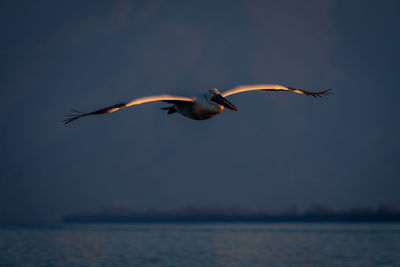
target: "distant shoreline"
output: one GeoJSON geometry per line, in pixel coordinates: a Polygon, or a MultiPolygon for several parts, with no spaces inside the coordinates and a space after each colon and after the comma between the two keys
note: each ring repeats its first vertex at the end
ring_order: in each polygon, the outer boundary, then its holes
{"type": "Polygon", "coordinates": [[[355,209],[340,211],[336,211],[325,208],[315,208],[303,213],[292,212],[292,213],[271,214],[265,213],[257,213],[240,210],[223,210],[215,211],[197,208],[187,208],[178,211],[170,212],[149,211],[147,212],[135,212],[124,210],[109,209],[96,213],[79,213],[66,215],[62,218],[62,222],[67,223],[325,223],[363,223],[400,222],[400,211],[396,209],[381,208],[375,209],[355,209]]]}
{"type": "Polygon", "coordinates": [[[187,219],[183,220],[177,219],[164,219],[154,220],[150,219],[120,220],[116,219],[108,220],[92,220],[70,219],[63,219],[62,223],[71,224],[88,224],[92,223],[109,224],[117,223],[128,224],[138,224],[149,223],[153,224],[163,223],[184,224],[188,223],[190,224],[205,223],[203,224],[212,223],[275,223],[333,223],[400,223],[400,219],[392,220],[379,220],[381,219],[373,220],[333,220],[329,219],[319,220],[308,220],[304,219],[292,220],[278,220],[280,219],[272,220],[244,220],[240,219],[224,220],[215,220],[203,219],[199,220],[195,219],[187,219]]]}

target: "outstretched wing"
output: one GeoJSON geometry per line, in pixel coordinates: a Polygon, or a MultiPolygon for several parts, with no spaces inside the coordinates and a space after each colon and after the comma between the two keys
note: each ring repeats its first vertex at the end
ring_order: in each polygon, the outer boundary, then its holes
{"type": "Polygon", "coordinates": [[[222,96],[225,97],[235,94],[248,91],[260,90],[267,91],[289,91],[305,95],[316,97],[322,97],[323,95],[327,95],[331,93],[331,89],[323,90],[325,91],[316,92],[312,92],[304,90],[287,87],[281,85],[271,84],[262,84],[260,85],[243,85],[234,87],[223,92],[222,91],[222,96]]]}
{"type": "Polygon", "coordinates": [[[131,101],[114,105],[94,111],[93,112],[85,113],[72,109],[75,114],[67,115],[66,116],[71,117],[63,121],[65,125],[71,122],[82,117],[90,115],[97,115],[110,113],[130,106],[137,105],[149,102],[160,101],[171,103],[183,101],[184,102],[195,102],[194,98],[180,96],[176,96],[164,94],[165,95],[160,95],[138,98],[131,101]]]}

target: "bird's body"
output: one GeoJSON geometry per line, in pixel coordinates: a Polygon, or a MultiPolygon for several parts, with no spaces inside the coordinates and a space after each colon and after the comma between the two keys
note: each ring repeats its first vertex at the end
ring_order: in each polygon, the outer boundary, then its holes
{"type": "Polygon", "coordinates": [[[316,93],[298,89],[277,85],[248,85],[246,86],[237,86],[220,93],[218,89],[211,89],[206,93],[197,95],[190,97],[167,95],[160,95],[138,98],[128,102],[118,104],[88,113],[84,113],[74,110],[78,114],[66,115],[71,117],[65,120],[64,121],[65,125],[79,118],[90,115],[97,115],[109,113],[119,110],[119,109],[148,102],[161,101],[172,104],[172,106],[160,108],[164,110],[168,110],[168,114],[179,113],[186,117],[197,120],[205,120],[213,117],[218,114],[222,113],[224,107],[233,110],[238,111],[237,108],[224,97],[234,94],[249,91],[259,90],[268,91],[289,91],[301,94],[321,97],[323,95],[330,94],[330,89],[316,93]]]}
{"type": "Polygon", "coordinates": [[[203,120],[211,118],[216,115],[222,113],[223,109],[223,106],[216,103],[212,101],[210,101],[206,94],[202,94],[194,97],[194,102],[185,102],[181,101],[175,103],[174,107],[176,111],[186,117],[196,120],[203,120]]]}

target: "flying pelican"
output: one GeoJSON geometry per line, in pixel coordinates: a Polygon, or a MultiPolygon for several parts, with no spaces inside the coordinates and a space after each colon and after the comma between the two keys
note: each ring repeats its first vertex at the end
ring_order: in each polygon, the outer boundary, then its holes
{"type": "Polygon", "coordinates": [[[76,113],[69,115],[69,119],[63,120],[64,124],[67,124],[77,119],[90,115],[97,115],[111,113],[124,108],[149,102],[160,101],[172,104],[172,106],[160,108],[163,110],[167,110],[168,114],[179,113],[186,117],[197,120],[203,120],[211,118],[216,115],[221,113],[225,107],[232,110],[238,111],[238,108],[228,101],[225,97],[242,92],[259,90],[266,91],[288,91],[309,96],[318,97],[330,94],[331,88],[320,92],[313,92],[272,84],[263,84],[261,85],[248,85],[236,86],[221,93],[218,89],[214,88],[205,93],[189,97],[165,94],[138,98],[134,99],[130,101],[117,104],[91,112],[85,113],[72,109],[76,113]]]}

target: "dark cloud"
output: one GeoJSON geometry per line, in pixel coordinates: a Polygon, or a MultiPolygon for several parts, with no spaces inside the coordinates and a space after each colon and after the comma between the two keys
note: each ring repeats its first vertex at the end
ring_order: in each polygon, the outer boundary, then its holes
{"type": "Polygon", "coordinates": [[[398,194],[399,127],[396,123],[397,113],[398,38],[395,33],[399,23],[395,11],[396,2],[351,4],[339,1],[277,2],[256,1],[206,2],[135,1],[68,3],[63,4],[43,1],[35,5],[23,2],[3,2],[1,10],[2,32],[0,80],[2,104],[1,130],[0,201],[1,220],[36,219],[56,219],[70,212],[97,210],[115,203],[128,203],[131,209],[174,209],[189,205],[215,207],[238,205],[246,209],[275,211],[294,205],[304,210],[316,203],[337,208],[386,204],[400,205],[398,194]],[[239,113],[227,111],[209,121],[191,121],[179,115],[168,116],[158,109],[162,104],[146,104],[101,117],[85,118],[65,127],[60,122],[70,107],[88,111],[131,98],[165,92],[187,94],[201,92],[212,87],[220,88],[247,83],[279,83],[295,87],[316,89],[334,87],[334,95],[320,100],[286,93],[259,93],[234,95],[229,99],[241,109],[239,113]]]}

